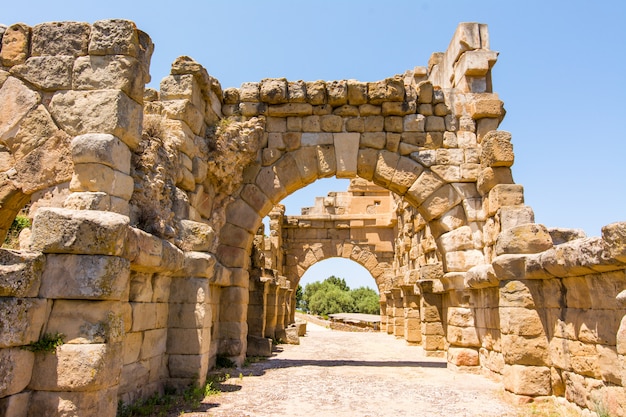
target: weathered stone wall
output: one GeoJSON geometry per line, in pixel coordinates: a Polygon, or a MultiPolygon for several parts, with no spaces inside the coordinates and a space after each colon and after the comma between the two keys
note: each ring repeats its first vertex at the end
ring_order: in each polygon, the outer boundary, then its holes
{"type": "Polygon", "coordinates": [[[510,134],[496,130],[504,114],[503,104],[492,91],[490,72],[498,54],[490,50],[486,25],[461,23],[446,52],[434,54],[427,65],[378,82],[264,80],[224,91],[202,66],[186,56],[177,59],[158,91],[144,90],[153,46],[148,36],[126,20],[106,20],[92,24],[69,22],[10,26],[3,32],[0,56],[0,236],[4,236],[16,214],[30,201],[31,230],[23,232],[20,251],[0,250],[0,411],[9,416],[60,415],[115,415],[116,400],[130,401],[170,386],[202,383],[219,354],[241,363],[247,352],[268,350],[267,338],[280,338],[293,319],[293,289],[305,268],[327,257],[347,254],[367,267],[379,282],[384,331],[423,347],[429,355],[446,355],[451,366],[501,376],[505,390],[520,396],[562,395],[583,408],[605,402],[615,415],[623,415],[626,356],[626,228],[622,222],[605,227],[602,238],[587,239],[575,231],[552,230],[535,223],[532,209],[524,204],[523,187],[513,183],[511,172],[514,157],[510,134]],[[396,215],[375,243],[362,234],[346,235],[340,219],[311,223],[305,240],[317,242],[293,256],[296,229],[279,205],[284,197],[321,177],[362,178],[394,193],[396,215]],[[54,354],[20,349],[48,333],[63,332],[66,342],[54,354]],[[270,237],[257,235],[264,216],[270,215],[270,237]]]}

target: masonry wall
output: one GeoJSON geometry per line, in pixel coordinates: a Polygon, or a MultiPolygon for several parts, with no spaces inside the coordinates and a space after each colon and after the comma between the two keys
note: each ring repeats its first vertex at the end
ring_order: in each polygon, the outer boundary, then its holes
{"type": "Polygon", "coordinates": [[[385,332],[422,346],[428,355],[445,356],[452,369],[485,371],[502,379],[504,390],[527,399],[557,394],[586,409],[606,403],[615,415],[625,415],[626,345],[626,227],[624,222],[605,226],[602,238],[586,238],[576,231],[550,229],[536,222],[531,208],[524,204],[523,187],[512,182],[513,149],[510,133],[496,130],[504,114],[503,104],[492,91],[491,71],[498,54],[490,49],[486,25],[461,23],[445,53],[434,53],[428,65],[377,82],[264,80],[224,91],[202,66],[189,57],[179,57],[158,90],[144,90],[153,46],[148,36],[126,20],[109,20],[92,23],[58,22],[29,27],[18,23],[3,30],[0,58],[0,237],[4,236],[16,214],[26,206],[34,225],[20,236],[20,251],[0,250],[0,409],[7,416],[64,415],[114,415],[117,399],[130,402],[166,387],[203,383],[218,354],[242,363],[252,341],[258,349],[293,322],[293,287],[302,272],[286,250],[298,239],[278,203],[287,195],[322,177],[363,178],[395,193],[396,213],[393,232],[381,232],[373,244],[367,235],[344,236],[339,220],[298,223],[316,243],[301,253],[303,269],[339,251],[369,267],[381,290],[381,313],[385,332]],[[63,333],[65,342],[51,353],[21,349],[49,333],[63,333]],[[257,237],[263,216],[272,217],[269,237],[257,237]]]}

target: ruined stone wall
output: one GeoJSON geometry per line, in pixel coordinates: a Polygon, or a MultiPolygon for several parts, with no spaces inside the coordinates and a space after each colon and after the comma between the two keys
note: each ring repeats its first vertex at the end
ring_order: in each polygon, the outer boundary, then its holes
{"type": "Polygon", "coordinates": [[[434,53],[428,65],[377,82],[264,80],[224,91],[203,67],[188,57],[177,58],[158,91],[145,89],[152,46],[150,39],[127,20],[106,20],[92,24],[69,22],[9,26],[3,33],[0,60],[0,236],[29,201],[33,226],[21,237],[21,251],[0,250],[0,409],[7,415],[114,415],[116,400],[130,401],[170,386],[203,383],[218,354],[242,363],[252,335],[259,351],[293,320],[293,287],[308,264],[342,253],[366,265],[379,282],[384,330],[411,343],[421,343],[428,354],[446,356],[451,367],[486,371],[501,377],[506,390],[520,396],[562,395],[584,408],[602,400],[621,416],[626,372],[626,308],[624,304],[626,236],[624,222],[605,227],[602,238],[583,238],[575,231],[552,230],[536,223],[531,207],[524,205],[523,187],[512,181],[513,150],[509,133],[496,130],[504,114],[503,104],[492,91],[490,72],[498,54],[490,50],[486,25],[461,23],[445,53],[434,53]],[[307,239],[320,240],[301,254],[304,267],[283,251],[295,241],[279,203],[284,197],[318,179],[332,176],[365,179],[395,194],[394,231],[381,233],[376,244],[366,235],[346,236],[340,221],[310,223],[307,239]],[[56,354],[20,349],[55,331],[64,334],[65,343],[55,348],[56,354]],[[257,237],[262,218],[271,216],[270,237],[257,237]]]}

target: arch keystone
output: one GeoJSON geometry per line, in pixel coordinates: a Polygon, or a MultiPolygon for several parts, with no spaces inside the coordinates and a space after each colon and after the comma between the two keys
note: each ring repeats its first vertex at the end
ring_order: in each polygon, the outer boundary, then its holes
{"type": "Polygon", "coordinates": [[[334,133],[334,145],[337,170],[336,175],[339,178],[350,178],[355,176],[357,172],[357,160],[360,138],[360,133],[334,133]]]}

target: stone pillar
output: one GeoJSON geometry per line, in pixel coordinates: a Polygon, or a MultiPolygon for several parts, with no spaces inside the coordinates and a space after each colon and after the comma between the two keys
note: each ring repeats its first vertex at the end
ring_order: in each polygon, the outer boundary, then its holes
{"type": "MultiPolygon", "coordinates": [[[[266,307],[269,279],[259,276],[251,276],[250,281],[250,290],[248,312],[248,334],[253,336],[264,337],[266,322],[266,307]]],[[[252,270],[255,275],[261,272],[258,270],[252,270]]]]}
{"type": "Polygon", "coordinates": [[[277,313],[278,291],[278,284],[273,280],[268,282],[268,290],[266,298],[266,319],[265,332],[264,336],[268,338],[274,339],[276,331],[277,323],[277,313]]]}
{"type": "Polygon", "coordinates": [[[401,288],[393,288],[391,291],[393,295],[393,335],[400,338],[404,338],[404,305],[401,288]]]}
{"type": "Polygon", "coordinates": [[[248,270],[240,268],[238,269],[231,269],[233,276],[232,282],[241,284],[246,286],[235,286],[235,285],[223,287],[220,299],[220,339],[219,354],[225,355],[239,365],[243,364],[246,352],[248,328],[247,317],[249,298],[249,283],[248,270]]]}
{"type": "Polygon", "coordinates": [[[276,324],[276,332],[283,331],[286,326],[285,320],[286,316],[286,301],[288,288],[283,286],[279,286],[277,291],[276,324]]]}
{"type": "Polygon", "coordinates": [[[46,253],[46,265],[43,273],[38,296],[49,301],[48,308],[40,313],[49,314],[43,334],[64,334],[64,344],[56,348],[56,354],[40,352],[34,354],[33,373],[37,377],[30,380],[28,387],[31,391],[30,415],[46,415],[65,412],[64,407],[77,407],[84,416],[115,416],[117,397],[122,367],[124,361],[123,342],[126,321],[124,308],[127,304],[130,269],[130,261],[123,257],[124,244],[128,231],[129,218],[115,213],[96,211],[81,211],[53,208],[38,210],[33,223],[30,248],[46,253]]]}
{"type": "Polygon", "coordinates": [[[421,332],[422,334],[422,345],[427,356],[443,356],[445,345],[445,334],[443,326],[443,298],[441,293],[433,293],[435,282],[429,281],[421,281],[419,285],[422,295],[420,302],[421,332]]]}
{"type": "Polygon", "coordinates": [[[417,344],[421,343],[421,331],[420,314],[419,310],[420,306],[419,295],[415,294],[415,285],[406,285],[401,287],[403,296],[404,318],[404,339],[410,344],[417,344]]]}
{"type": "Polygon", "coordinates": [[[505,389],[517,395],[530,396],[544,396],[552,394],[551,381],[551,371],[549,363],[549,345],[540,314],[543,281],[539,280],[507,280],[500,283],[500,291],[499,310],[502,340],[502,350],[505,364],[503,371],[505,389]]]}
{"type": "Polygon", "coordinates": [[[380,323],[380,331],[385,332],[387,331],[387,305],[386,298],[384,293],[383,292],[380,296],[380,314],[381,318],[380,323]]]}
{"type": "Polygon", "coordinates": [[[468,307],[456,306],[447,308],[447,323],[446,332],[449,345],[447,358],[449,363],[459,367],[479,366],[479,354],[480,342],[472,309],[468,307]]]}
{"type": "Polygon", "coordinates": [[[394,294],[390,291],[385,291],[386,303],[386,332],[390,335],[394,333],[394,294]]]}

